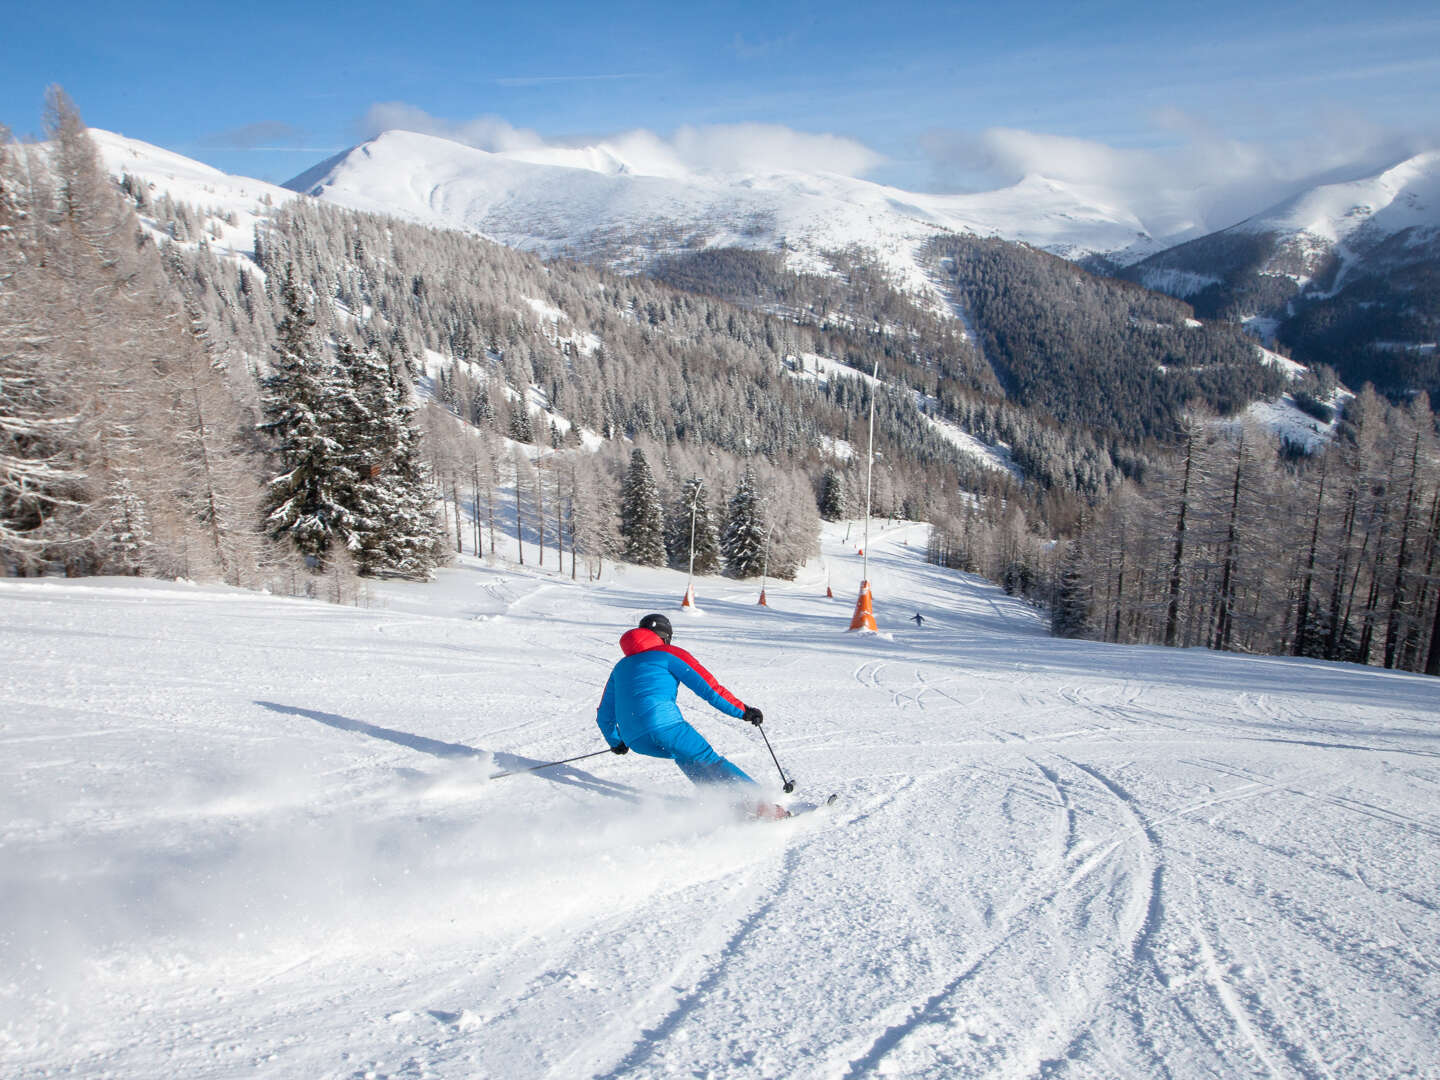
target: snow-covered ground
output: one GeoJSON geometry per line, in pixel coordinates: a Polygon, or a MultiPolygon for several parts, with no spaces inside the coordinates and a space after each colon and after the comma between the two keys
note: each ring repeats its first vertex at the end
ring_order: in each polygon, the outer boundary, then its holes
{"type": "MultiPolygon", "coordinates": [[[[1053,640],[1039,615],[984,582],[923,564],[924,526],[873,527],[869,556],[880,635],[846,633],[862,563],[837,525],[799,582],[759,584],[701,579],[699,616],[678,613],[683,575],[633,569],[590,585],[546,569],[465,560],[431,585],[379,585],[368,609],[129,579],[0,581],[0,1074],[9,1077],[910,1077],[1397,1077],[1440,1073],[1440,682],[1418,676],[1316,662],[1053,640]],[[563,768],[490,780],[493,773],[603,749],[592,714],[621,631],[650,609],[671,612],[678,638],[740,696],[766,710],[765,730],[802,803],[839,791],[839,808],[776,824],[742,821],[696,796],[670,762],[605,754],[563,768]]],[[[722,752],[767,783],[779,778],[759,733],[689,700],[686,712],[722,752]]]]}
{"type": "MultiPolygon", "coordinates": [[[[118,179],[127,175],[145,186],[147,205],[140,215],[154,236],[164,235],[164,223],[154,219],[151,203],[164,194],[199,211],[203,220],[196,222],[213,252],[223,258],[243,258],[252,273],[260,270],[252,261],[255,228],[274,209],[297,197],[293,191],[251,178],[230,175],[194,160],[153,145],[99,129],[89,131],[106,169],[118,179]]],[[[180,242],[192,247],[199,245],[200,235],[180,242]]]]}
{"type": "Polygon", "coordinates": [[[1301,409],[1290,395],[1284,395],[1278,400],[1253,402],[1243,413],[1244,417],[1258,424],[1275,436],[1303,449],[1312,454],[1333,440],[1341,422],[1340,407],[1353,396],[1347,391],[1337,390],[1327,403],[1337,410],[1329,422],[1318,419],[1301,409]]]}

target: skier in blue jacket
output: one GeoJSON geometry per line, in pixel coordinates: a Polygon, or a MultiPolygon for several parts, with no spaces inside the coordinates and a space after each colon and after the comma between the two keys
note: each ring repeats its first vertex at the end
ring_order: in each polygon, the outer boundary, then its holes
{"type": "MultiPolygon", "coordinates": [[[[725,784],[756,785],[748,775],[721,755],[684,719],[675,700],[681,683],[720,712],[759,726],[764,720],[760,709],[746,705],[726,689],[688,652],[670,644],[673,632],[669,619],[661,614],[649,614],[619,639],[624,656],[612,669],[597,712],[596,722],[614,754],[626,754],[630,749],[647,756],[671,758],[696,785],[725,784]]],[[[788,812],[773,804],[759,803],[754,812],[763,817],[786,817],[788,812]]]]}

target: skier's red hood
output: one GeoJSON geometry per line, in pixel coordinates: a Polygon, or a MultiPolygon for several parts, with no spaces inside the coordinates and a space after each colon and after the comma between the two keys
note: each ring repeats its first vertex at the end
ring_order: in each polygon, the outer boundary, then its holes
{"type": "Polygon", "coordinates": [[[621,637],[620,642],[622,650],[627,657],[642,652],[664,647],[665,643],[661,637],[653,631],[645,628],[637,627],[629,630],[621,637]]]}

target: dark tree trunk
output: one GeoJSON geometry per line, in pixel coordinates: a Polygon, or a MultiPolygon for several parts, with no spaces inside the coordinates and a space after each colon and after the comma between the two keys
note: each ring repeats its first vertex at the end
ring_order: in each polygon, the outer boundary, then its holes
{"type": "Polygon", "coordinates": [[[1195,449],[1196,434],[1193,425],[1187,440],[1186,455],[1171,564],[1164,641],[1165,646],[1172,647],[1177,644],[1182,581],[1182,571],[1186,537],[1187,518],[1195,449]]]}
{"type": "Polygon", "coordinates": [[[1308,549],[1301,593],[1297,607],[1294,637],[1291,650],[1293,655],[1308,655],[1313,637],[1310,626],[1313,583],[1318,554],[1318,546],[1325,490],[1328,473],[1329,459],[1327,455],[1322,458],[1316,503],[1312,520],[1312,530],[1308,549]]]}

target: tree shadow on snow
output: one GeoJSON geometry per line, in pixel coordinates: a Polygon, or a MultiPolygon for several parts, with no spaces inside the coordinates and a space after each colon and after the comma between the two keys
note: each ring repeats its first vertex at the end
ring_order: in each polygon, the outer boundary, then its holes
{"type": "Polygon", "coordinates": [[[391,742],[419,752],[446,759],[467,758],[488,758],[493,762],[497,773],[529,775],[559,784],[578,787],[630,802],[641,802],[641,791],[631,786],[606,780],[570,765],[563,765],[541,771],[525,772],[546,763],[542,760],[505,752],[493,752],[458,743],[446,742],[336,714],[256,699],[255,704],[281,714],[303,717],[336,729],[356,733],[391,742]]]}

